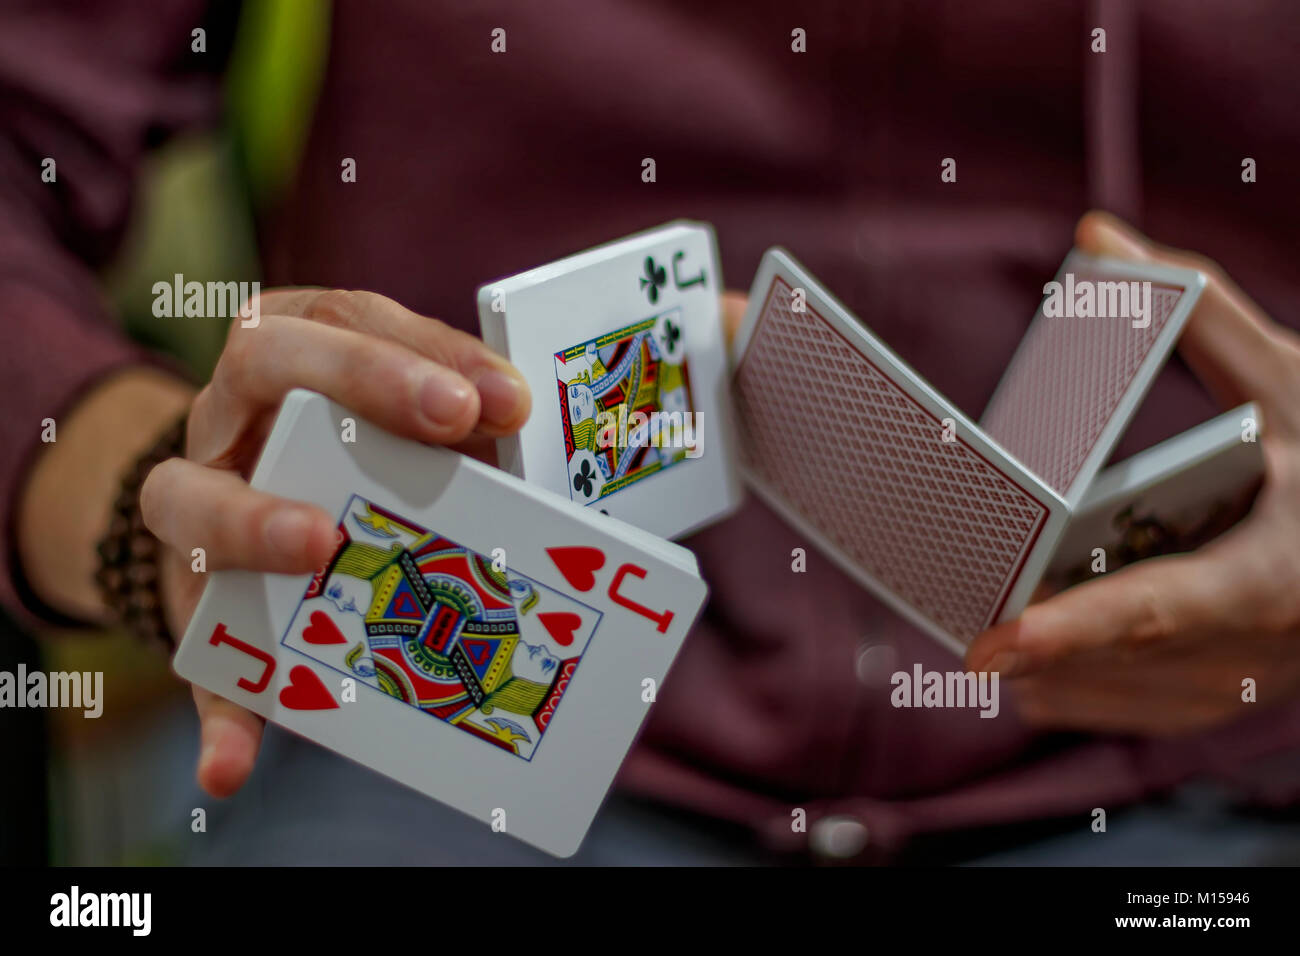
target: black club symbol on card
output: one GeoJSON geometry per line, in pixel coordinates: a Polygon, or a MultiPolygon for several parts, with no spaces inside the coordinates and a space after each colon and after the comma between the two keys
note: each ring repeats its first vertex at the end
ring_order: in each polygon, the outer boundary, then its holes
{"type": "Polygon", "coordinates": [[[681,330],[679,326],[671,321],[666,321],[665,324],[664,336],[666,349],[669,354],[674,354],[677,342],[681,335],[681,330]]]}
{"type": "Polygon", "coordinates": [[[593,491],[595,474],[590,461],[583,460],[577,472],[573,478],[573,489],[586,497],[590,497],[593,491]]]}
{"type": "Polygon", "coordinates": [[[640,288],[646,290],[649,301],[653,304],[657,302],[659,295],[659,289],[665,285],[667,280],[666,269],[662,266],[657,266],[652,256],[647,256],[644,262],[644,276],[639,278],[640,288]]]}

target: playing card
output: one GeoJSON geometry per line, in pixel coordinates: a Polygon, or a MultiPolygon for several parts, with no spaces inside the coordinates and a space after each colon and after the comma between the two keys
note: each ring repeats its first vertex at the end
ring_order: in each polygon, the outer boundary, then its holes
{"type": "Polygon", "coordinates": [[[721,279],[712,230],[705,224],[676,223],[479,287],[479,313],[484,341],[511,360],[525,376],[533,396],[533,414],[518,434],[498,441],[498,459],[505,470],[572,500],[671,539],[725,515],[739,503],[741,490],[734,465],[730,401],[725,385],[726,358],[720,312],[721,279]]]}
{"type": "Polygon", "coordinates": [[[1045,577],[1054,588],[1064,587],[1144,558],[1161,554],[1190,551],[1226,530],[1246,513],[1264,473],[1259,409],[1249,402],[1108,468],[1096,478],[1070,522],[1045,577]],[[1098,547],[1104,551],[1104,568],[1096,568],[1098,547]]]}
{"type": "Polygon", "coordinates": [[[707,593],[690,552],[457,453],[396,438],[315,393],[295,390],[284,401],[251,483],[262,490],[319,505],[338,519],[335,553],[315,574],[292,576],[230,571],[213,573],[173,662],[179,675],[522,840],[562,857],[575,853],[707,593]]]}
{"type": "Polygon", "coordinates": [[[1092,574],[1095,548],[1106,550],[1109,569],[1157,553],[1189,549],[1226,529],[1245,512],[1263,473],[1258,443],[1244,437],[1259,411],[1247,405],[1096,476],[1161,366],[1166,361],[1207,280],[1198,271],[1098,259],[1073,250],[1044,291],[1044,298],[986,413],[978,427],[903,363],[781,249],[772,249],[764,257],[734,349],[736,368],[732,381],[746,479],[767,501],[865,586],[958,653],[979,631],[1019,614],[1046,573],[1058,588],[1092,574]]]}
{"type": "Polygon", "coordinates": [[[1026,604],[1067,522],[1068,511],[1062,498],[990,440],[970,420],[905,365],[782,249],[766,253],[750,295],[747,313],[736,338],[733,386],[743,467],[751,487],[867,588],[958,653],[974,635],[1000,620],[1018,615],[1026,604]]]}
{"type": "Polygon", "coordinates": [[[339,546],[330,564],[313,578],[281,643],[347,676],[352,676],[461,729],[531,760],[553,711],[537,711],[532,728],[518,714],[534,715],[553,674],[571,678],[598,622],[601,612],[466,548],[354,494],[346,506],[338,530],[339,546]],[[527,704],[517,715],[509,708],[500,701],[527,704]]]}
{"type": "Polygon", "coordinates": [[[1068,255],[1055,278],[1045,288],[1045,297],[982,418],[981,428],[1075,508],[1114,448],[1158,372],[1167,359],[1207,280],[1198,271],[1091,257],[1075,250],[1068,255]]]}

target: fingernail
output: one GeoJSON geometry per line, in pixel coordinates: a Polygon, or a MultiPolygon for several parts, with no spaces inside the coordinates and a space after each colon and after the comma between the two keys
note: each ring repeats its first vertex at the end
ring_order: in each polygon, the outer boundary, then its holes
{"type": "Polygon", "coordinates": [[[202,773],[205,767],[209,764],[216,754],[217,748],[215,744],[210,742],[204,745],[201,750],[198,760],[197,767],[198,771],[202,773]]]}
{"type": "Polygon", "coordinates": [[[277,511],[268,519],[265,528],[265,536],[268,547],[282,556],[292,556],[301,553],[313,518],[308,512],[298,508],[285,508],[277,511]]]}
{"type": "Polygon", "coordinates": [[[452,427],[462,422],[466,414],[466,405],[471,399],[471,387],[460,375],[441,370],[428,374],[420,388],[419,397],[421,412],[429,420],[440,427],[452,427]]]}
{"type": "Polygon", "coordinates": [[[1014,677],[1025,666],[1025,659],[1023,654],[1013,651],[1000,651],[994,655],[985,668],[986,671],[999,673],[1001,677],[1007,678],[1014,677]]]}
{"type": "Polygon", "coordinates": [[[496,368],[488,368],[474,381],[480,396],[481,416],[490,423],[501,425],[509,424],[517,419],[526,395],[524,383],[516,376],[496,368]]]}

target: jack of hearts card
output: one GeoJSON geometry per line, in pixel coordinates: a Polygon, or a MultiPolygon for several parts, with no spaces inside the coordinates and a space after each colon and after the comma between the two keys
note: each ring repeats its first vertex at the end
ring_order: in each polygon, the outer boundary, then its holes
{"type": "Polygon", "coordinates": [[[172,664],[179,676],[556,856],[575,852],[647,714],[662,681],[707,595],[693,555],[685,549],[461,454],[394,437],[317,394],[295,389],[285,400],[250,482],[257,489],[317,505],[336,517],[335,549],[326,564],[305,576],[213,571],[172,664]],[[352,422],[351,441],[340,438],[342,422],[352,422]]]}

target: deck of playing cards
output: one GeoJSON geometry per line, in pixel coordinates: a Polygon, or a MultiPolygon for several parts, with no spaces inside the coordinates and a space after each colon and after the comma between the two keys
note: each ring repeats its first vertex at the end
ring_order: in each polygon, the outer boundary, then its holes
{"type": "Polygon", "coordinates": [[[214,572],[174,660],[180,676],[557,856],[576,851],[706,596],[693,554],[667,540],[722,517],[739,503],[741,467],[753,488],[843,568],[908,618],[958,652],[977,632],[1021,612],[1041,579],[1070,584],[1101,548],[1113,566],[1217,534],[1240,514],[1261,474],[1257,410],[1249,404],[1097,475],[1173,345],[1205,281],[1198,272],[1097,260],[1070,254],[978,426],[912,371],[782,250],[769,250],[757,275],[729,374],[720,311],[721,277],[711,228],[679,222],[480,288],[483,338],[525,373],[535,401],[521,433],[498,442],[503,471],[449,451],[400,439],[360,420],[344,439],[351,413],[314,393],[295,390],[285,400],[251,481],[258,489],[319,505],[337,517],[337,544],[330,561],[309,576],[214,572]]]}
{"type": "Polygon", "coordinates": [[[498,441],[498,460],[504,469],[574,501],[669,538],[681,536],[729,513],[741,500],[726,375],[727,361],[720,310],[721,277],[712,228],[686,222],[667,225],[479,288],[482,339],[522,371],[533,393],[533,414],[518,434],[498,441]]]}
{"type": "Polygon", "coordinates": [[[691,552],[462,455],[395,437],[360,420],[353,441],[341,440],[341,423],[353,414],[314,393],[296,390],[285,399],[251,482],[256,488],[318,505],[338,517],[336,551],[314,575],[294,576],[225,571],[213,573],[173,662],[179,676],[538,847],[563,857],[576,851],[707,593],[691,552]]]}
{"type": "Polygon", "coordinates": [[[1262,473],[1254,406],[1245,406],[1097,476],[1175,342],[1206,280],[1195,271],[1094,259],[1074,251],[1067,257],[978,426],[897,357],[783,250],[773,249],[763,258],[734,347],[733,386],[743,466],[751,487],[845,570],[904,616],[959,654],[978,632],[1020,613],[1050,567],[1059,581],[1093,558],[1094,548],[1109,549],[1107,570],[1159,550],[1156,541],[1178,548],[1237,514],[1262,473]]]}

